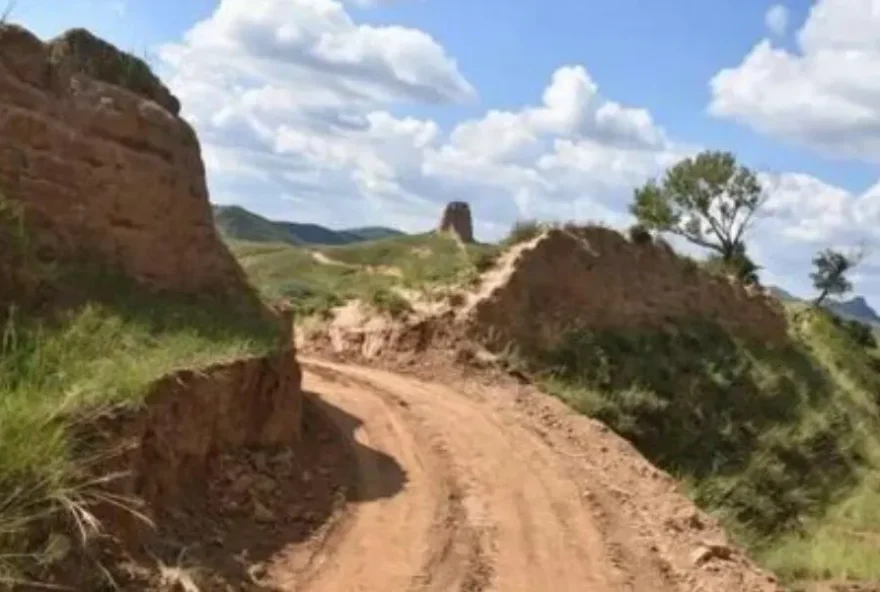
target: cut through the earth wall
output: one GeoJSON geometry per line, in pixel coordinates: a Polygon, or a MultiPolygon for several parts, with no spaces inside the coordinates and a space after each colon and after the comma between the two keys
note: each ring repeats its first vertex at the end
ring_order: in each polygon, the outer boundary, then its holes
{"type": "Polygon", "coordinates": [[[657,328],[693,319],[718,323],[732,334],[778,344],[786,339],[787,326],[783,308],[772,296],[702,270],[693,261],[680,257],[663,245],[633,243],[615,231],[599,227],[550,230],[523,249],[511,263],[509,274],[488,294],[474,303],[469,315],[470,331],[495,349],[511,346],[525,350],[553,350],[570,332],[581,329],[657,328]]]}

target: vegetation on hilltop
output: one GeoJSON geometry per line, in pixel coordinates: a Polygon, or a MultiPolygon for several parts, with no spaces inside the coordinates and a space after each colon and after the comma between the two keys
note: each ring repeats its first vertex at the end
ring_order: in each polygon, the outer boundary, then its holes
{"type": "Polygon", "coordinates": [[[660,182],[652,180],[636,190],[630,210],[641,225],[647,229],[676,235],[713,253],[710,260],[714,265],[727,269],[741,279],[754,283],[757,279],[757,268],[746,253],[745,238],[766,198],[755,173],[746,167],[738,165],[734,156],[729,152],[705,151],[693,157],[684,159],[669,169],[660,182]]]}
{"type": "Polygon", "coordinates": [[[482,244],[463,244],[447,233],[433,233],[405,236],[374,241],[359,245],[350,245],[323,249],[323,253],[334,260],[356,265],[376,267],[392,267],[400,270],[405,282],[410,285],[441,283],[463,279],[474,280],[474,272],[484,271],[492,265],[499,252],[497,246],[482,244]]]}
{"type": "Polygon", "coordinates": [[[817,254],[813,260],[815,271],[810,274],[814,286],[818,293],[812,304],[817,307],[823,304],[829,296],[839,296],[850,292],[853,287],[847,275],[857,266],[863,257],[864,253],[845,254],[831,249],[825,249],[817,254]]]}
{"type": "Polygon", "coordinates": [[[324,314],[348,300],[357,298],[374,305],[377,309],[396,314],[406,311],[408,307],[398,293],[398,289],[408,289],[427,295],[472,282],[494,261],[499,249],[486,245],[462,245],[451,236],[439,232],[422,235],[409,235],[335,247],[325,247],[318,251],[281,244],[266,244],[230,241],[231,249],[255,285],[267,299],[286,298],[300,315],[324,314]]]}

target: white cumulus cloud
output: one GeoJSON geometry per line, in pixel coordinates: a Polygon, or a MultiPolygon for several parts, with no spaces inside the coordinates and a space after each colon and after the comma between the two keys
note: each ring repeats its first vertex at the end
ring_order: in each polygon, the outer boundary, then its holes
{"type": "Polygon", "coordinates": [[[880,0],[817,0],[797,36],[798,52],[775,46],[772,41],[765,39],[756,44],[738,66],[720,70],[711,81],[712,100],[709,109],[712,114],[740,121],[761,132],[809,146],[824,153],[844,156],[870,162],[880,162],[880,75],[880,0]]]}
{"type": "MultiPolygon", "coordinates": [[[[184,104],[184,115],[197,127],[202,143],[214,202],[237,203],[271,217],[316,222],[336,227],[381,224],[419,231],[435,225],[444,202],[455,199],[469,200],[476,217],[476,230],[484,239],[498,238],[516,218],[600,220],[618,226],[631,222],[627,209],[634,187],[701,147],[677,143],[642,106],[622,104],[605,95],[584,65],[564,65],[549,73],[543,93],[517,108],[501,110],[488,107],[481,113],[445,127],[429,118],[407,115],[407,104],[474,103],[478,93],[446,50],[427,33],[413,28],[359,24],[345,4],[336,0],[222,0],[212,15],[189,30],[181,41],[161,48],[163,73],[184,104]]],[[[831,70],[803,70],[817,46],[824,52],[852,39],[832,39],[827,26],[817,28],[817,19],[832,22],[816,8],[800,35],[805,54],[793,56],[763,41],[755,50],[769,63],[755,70],[750,56],[739,69],[716,76],[713,110],[770,130],[833,147],[835,134],[851,139],[856,126],[866,147],[873,138],[852,112],[852,130],[843,124],[834,101],[853,100],[854,79],[838,68],[839,85],[814,74],[831,70]],[[796,86],[798,100],[779,92],[778,84],[796,86]]],[[[809,261],[815,250],[829,244],[843,244],[862,234],[880,239],[870,221],[880,215],[880,185],[857,196],[801,173],[763,174],[771,198],[752,238],[754,253],[770,278],[782,278],[794,289],[805,289],[809,261]]],[[[868,273],[863,285],[880,293],[868,273]]],[[[865,92],[874,83],[862,81],[865,92]]]]}

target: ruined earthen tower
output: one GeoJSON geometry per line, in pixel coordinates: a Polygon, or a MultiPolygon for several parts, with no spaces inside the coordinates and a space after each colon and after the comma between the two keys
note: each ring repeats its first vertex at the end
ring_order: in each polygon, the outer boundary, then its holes
{"type": "Polygon", "coordinates": [[[465,202],[457,201],[453,201],[448,204],[444,211],[439,230],[442,232],[451,232],[458,236],[462,242],[469,243],[474,243],[472,218],[469,205],[465,202]]]}

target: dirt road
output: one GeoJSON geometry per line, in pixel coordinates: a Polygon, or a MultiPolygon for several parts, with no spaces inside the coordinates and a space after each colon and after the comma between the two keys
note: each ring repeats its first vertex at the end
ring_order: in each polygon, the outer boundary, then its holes
{"type": "Polygon", "coordinates": [[[469,386],[426,382],[386,371],[305,359],[304,389],[342,434],[350,434],[359,474],[360,502],[352,504],[333,528],[274,563],[270,576],[281,589],[315,592],[478,591],[669,591],[742,592],[778,589],[769,577],[728,546],[714,523],[676,492],[672,480],[649,465],[631,446],[594,421],[574,415],[558,402],[528,388],[469,386]],[[353,430],[351,417],[361,423],[353,430]]]}

